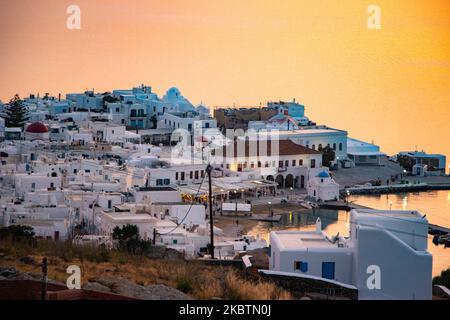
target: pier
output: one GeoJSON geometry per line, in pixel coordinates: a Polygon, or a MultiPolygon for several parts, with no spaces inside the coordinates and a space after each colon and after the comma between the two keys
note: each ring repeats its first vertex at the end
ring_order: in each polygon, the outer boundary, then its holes
{"type": "Polygon", "coordinates": [[[341,195],[346,195],[347,191],[351,194],[386,194],[404,192],[414,192],[434,190],[450,190],[450,183],[441,183],[437,184],[425,183],[419,183],[415,184],[398,184],[392,185],[374,186],[352,187],[344,189],[340,191],[341,195]]]}

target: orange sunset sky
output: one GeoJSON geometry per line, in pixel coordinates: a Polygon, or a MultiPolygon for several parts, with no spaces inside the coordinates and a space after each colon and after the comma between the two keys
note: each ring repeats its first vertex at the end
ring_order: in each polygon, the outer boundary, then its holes
{"type": "Polygon", "coordinates": [[[388,154],[417,147],[428,152],[450,154],[450,0],[411,1],[407,0],[327,0],[225,0],[221,1],[211,0],[57,0],[1,0],[0,5],[0,98],[4,103],[17,92],[22,96],[37,92],[54,94],[83,91],[88,88],[103,91],[134,86],[143,83],[152,86],[154,91],[161,95],[171,86],[177,86],[194,105],[202,101],[210,106],[225,105],[258,105],[269,100],[289,100],[295,98],[306,106],[306,115],[318,123],[347,130],[350,136],[379,144],[388,154]],[[369,30],[366,26],[367,8],[371,3],[381,7],[382,30],[369,30]],[[81,7],[81,30],[66,29],[67,6],[75,4],[81,7]]]}

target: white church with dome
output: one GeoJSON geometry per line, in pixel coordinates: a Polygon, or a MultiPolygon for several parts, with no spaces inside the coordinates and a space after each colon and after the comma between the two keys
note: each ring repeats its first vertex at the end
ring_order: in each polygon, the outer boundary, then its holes
{"type": "Polygon", "coordinates": [[[339,184],[337,184],[331,176],[327,169],[321,168],[319,172],[315,170],[311,170],[309,176],[307,187],[308,196],[316,201],[331,201],[339,199],[339,184]]]}

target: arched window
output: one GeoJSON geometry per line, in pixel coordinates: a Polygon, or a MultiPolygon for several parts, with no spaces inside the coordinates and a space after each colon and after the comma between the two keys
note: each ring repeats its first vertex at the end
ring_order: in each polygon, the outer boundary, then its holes
{"type": "Polygon", "coordinates": [[[342,143],[339,143],[339,151],[342,151],[342,143]]]}
{"type": "Polygon", "coordinates": [[[336,150],[336,143],[333,143],[333,150],[337,151],[336,150]]]}

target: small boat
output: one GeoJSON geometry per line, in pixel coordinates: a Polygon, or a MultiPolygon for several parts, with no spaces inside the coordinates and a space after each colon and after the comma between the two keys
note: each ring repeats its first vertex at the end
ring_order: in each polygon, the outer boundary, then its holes
{"type": "Polygon", "coordinates": [[[307,209],[311,209],[319,207],[318,206],[317,204],[310,201],[304,201],[300,203],[301,206],[307,209]]]}
{"type": "Polygon", "coordinates": [[[306,202],[301,202],[300,205],[301,206],[307,209],[312,209],[312,206],[306,202]]]}
{"type": "Polygon", "coordinates": [[[316,203],[308,201],[308,205],[309,203],[312,207],[313,208],[317,208],[320,206],[316,203]]]}

